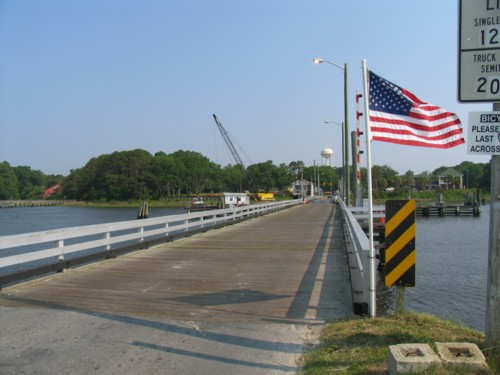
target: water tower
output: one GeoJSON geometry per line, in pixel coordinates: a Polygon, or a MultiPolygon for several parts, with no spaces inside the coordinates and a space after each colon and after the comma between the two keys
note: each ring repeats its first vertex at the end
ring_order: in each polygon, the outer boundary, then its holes
{"type": "Polygon", "coordinates": [[[332,165],[333,154],[333,150],[331,148],[327,147],[321,151],[321,161],[322,165],[325,165],[331,167],[332,165]]]}

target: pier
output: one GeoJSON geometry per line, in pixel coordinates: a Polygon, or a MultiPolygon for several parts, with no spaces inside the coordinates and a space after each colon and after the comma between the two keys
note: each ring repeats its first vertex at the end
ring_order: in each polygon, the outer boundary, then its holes
{"type": "MultiPolygon", "coordinates": [[[[1,370],[8,373],[33,372],[48,374],[54,371],[82,374],[91,372],[106,373],[198,373],[201,367],[208,373],[236,373],[240,374],[285,373],[297,371],[300,356],[315,339],[325,320],[342,319],[353,315],[349,276],[340,206],[332,204],[331,200],[318,200],[236,222],[199,234],[179,236],[176,241],[169,241],[120,256],[74,268],[64,268],[62,272],[3,288],[0,295],[0,320],[4,329],[0,344],[5,349],[0,352],[1,370]]],[[[137,220],[145,224],[154,219],[137,220]]]]}
{"type": "Polygon", "coordinates": [[[476,205],[441,205],[439,206],[417,206],[415,212],[417,216],[480,216],[480,206],[476,205]]]}

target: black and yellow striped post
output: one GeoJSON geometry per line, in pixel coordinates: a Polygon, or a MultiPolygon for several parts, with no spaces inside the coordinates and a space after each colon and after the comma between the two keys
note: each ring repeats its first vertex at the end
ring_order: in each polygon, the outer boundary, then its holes
{"type": "Polygon", "coordinates": [[[385,243],[386,247],[385,254],[385,286],[396,286],[411,287],[415,286],[416,245],[416,231],[415,212],[416,204],[414,200],[388,200],[385,207],[386,211],[385,238],[385,243]]]}

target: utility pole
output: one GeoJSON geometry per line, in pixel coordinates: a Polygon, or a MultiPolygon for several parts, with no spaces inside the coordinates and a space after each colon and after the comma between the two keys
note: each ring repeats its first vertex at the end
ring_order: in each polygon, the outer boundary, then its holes
{"type": "Polygon", "coordinates": [[[350,187],[349,154],[349,130],[348,119],[349,115],[348,102],[348,65],[346,62],[343,69],[344,71],[344,131],[345,137],[344,141],[346,170],[346,196],[347,194],[346,201],[346,205],[350,207],[350,195],[351,191],[350,187]]]}
{"type": "MultiPolygon", "coordinates": [[[[498,319],[500,312],[500,231],[498,230],[500,227],[500,155],[492,155],[491,160],[491,186],[490,190],[491,194],[490,213],[489,244],[487,283],[486,324],[485,337],[487,346],[492,348],[500,346],[500,319],[498,319]]],[[[500,103],[493,103],[493,111],[500,111],[500,103]]]]}
{"type": "MultiPolygon", "coordinates": [[[[475,56],[490,56],[495,57],[500,51],[497,35],[499,31],[498,25],[492,28],[477,23],[477,19],[496,19],[500,13],[500,1],[480,0],[459,0],[459,50],[458,101],[463,102],[493,102],[493,112],[500,111],[500,80],[497,72],[491,72],[484,68],[483,62],[475,56]],[[494,37],[486,38],[486,33],[494,37]]],[[[489,245],[486,308],[486,322],[485,337],[487,345],[491,348],[498,348],[500,344],[500,295],[500,235],[498,230],[500,226],[500,156],[497,152],[491,151],[491,181],[490,190],[491,196],[490,209],[489,245]]],[[[472,137],[467,141],[477,144],[477,137],[472,137]]],[[[496,140],[497,134],[492,134],[492,139],[496,140]]],[[[469,131],[473,130],[469,122],[469,131]]]]}

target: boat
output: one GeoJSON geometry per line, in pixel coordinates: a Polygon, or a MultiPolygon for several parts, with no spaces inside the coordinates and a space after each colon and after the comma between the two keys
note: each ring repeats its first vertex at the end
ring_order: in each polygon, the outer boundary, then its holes
{"type": "Polygon", "coordinates": [[[197,196],[193,197],[190,206],[185,208],[189,212],[194,212],[226,208],[245,206],[251,203],[247,193],[221,193],[211,196],[216,198],[216,204],[206,204],[201,196],[197,196]]]}
{"type": "Polygon", "coordinates": [[[195,196],[197,197],[193,197],[190,206],[185,209],[189,212],[196,212],[201,211],[218,209],[223,208],[221,204],[205,204],[203,197],[199,196],[195,196]]]}

